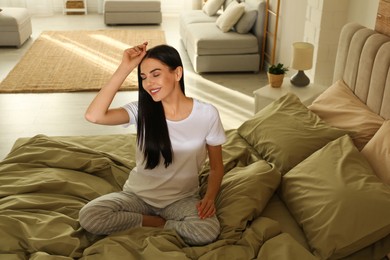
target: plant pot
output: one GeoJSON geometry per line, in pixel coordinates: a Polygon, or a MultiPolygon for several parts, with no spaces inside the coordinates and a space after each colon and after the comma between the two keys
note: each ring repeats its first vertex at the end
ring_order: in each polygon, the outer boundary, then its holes
{"type": "Polygon", "coordinates": [[[276,88],[281,87],[282,83],[283,83],[284,75],[285,74],[272,74],[268,72],[267,73],[270,86],[276,88]]]}

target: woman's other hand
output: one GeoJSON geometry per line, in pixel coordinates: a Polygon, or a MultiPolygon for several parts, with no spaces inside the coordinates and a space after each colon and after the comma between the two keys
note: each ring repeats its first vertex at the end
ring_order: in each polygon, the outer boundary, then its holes
{"type": "Polygon", "coordinates": [[[206,198],[204,198],[198,202],[197,206],[198,214],[201,219],[212,217],[216,214],[216,210],[214,200],[210,200],[206,198]]]}

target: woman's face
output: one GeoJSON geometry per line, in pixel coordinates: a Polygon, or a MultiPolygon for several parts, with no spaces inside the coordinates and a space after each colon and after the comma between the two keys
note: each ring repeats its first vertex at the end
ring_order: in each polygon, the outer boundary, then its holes
{"type": "Polygon", "coordinates": [[[179,81],[182,74],[181,67],[176,68],[175,70],[171,70],[168,66],[156,59],[150,58],[146,58],[141,64],[140,68],[141,72],[140,73],[142,80],[142,85],[145,90],[150,94],[154,101],[160,101],[164,99],[169,96],[176,91],[181,91],[179,81]]]}

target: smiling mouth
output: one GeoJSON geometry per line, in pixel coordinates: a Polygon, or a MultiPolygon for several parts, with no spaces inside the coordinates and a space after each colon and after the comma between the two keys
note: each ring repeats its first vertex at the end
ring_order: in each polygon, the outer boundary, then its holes
{"type": "Polygon", "coordinates": [[[152,94],[154,94],[160,91],[160,88],[155,88],[157,89],[151,89],[150,92],[152,94]]]}

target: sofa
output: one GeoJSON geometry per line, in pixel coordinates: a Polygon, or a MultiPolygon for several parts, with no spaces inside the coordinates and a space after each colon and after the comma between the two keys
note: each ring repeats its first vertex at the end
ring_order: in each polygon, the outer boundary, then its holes
{"type": "MultiPolygon", "coordinates": [[[[189,260],[238,259],[291,260],[345,259],[352,260],[385,259],[390,250],[390,88],[389,80],[390,38],[355,23],[344,26],[341,34],[335,66],[334,81],[308,108],[291,92],[261,110],[238,128],[226,131],[227,141],[222,147],[224,174],[220,190],[215,202],[221,229],[217,240],[207,245],[193,247],[186,244],[174,230],[161,228],[141,227],[104,236],[94,235],[81,228],[78,219],[79,210],[92,199],[111,192],[120,191],[135,163],[136,138],[134,134],[50,137],[42,135],[18,139],[10,152],[0,164],[0,259],[172,259],[189,260]]],[[[199,173],[200,193],[204,194],[210,167],[207,161],[199,173]]]]}
{"type": "Polygon", "coordinates": [[[30,37],[32,33],[31,16],[26,8],[8,7],[0,7],[0,46],[14,46],[19,47],[23,45],[30,37]]]}
{"type": "Polygon", "coordinates": [[[208,0],[201,10],[191,10],[180,13],[180,36],[184,47],[193,66],[195,72],[199,73],[210,72],[242,72],[247,71],[258,72],[260,67],[263,38],[265,11],[265,2],[262,0],[248,0],[240,2],[229,0],[208,0]]]}

